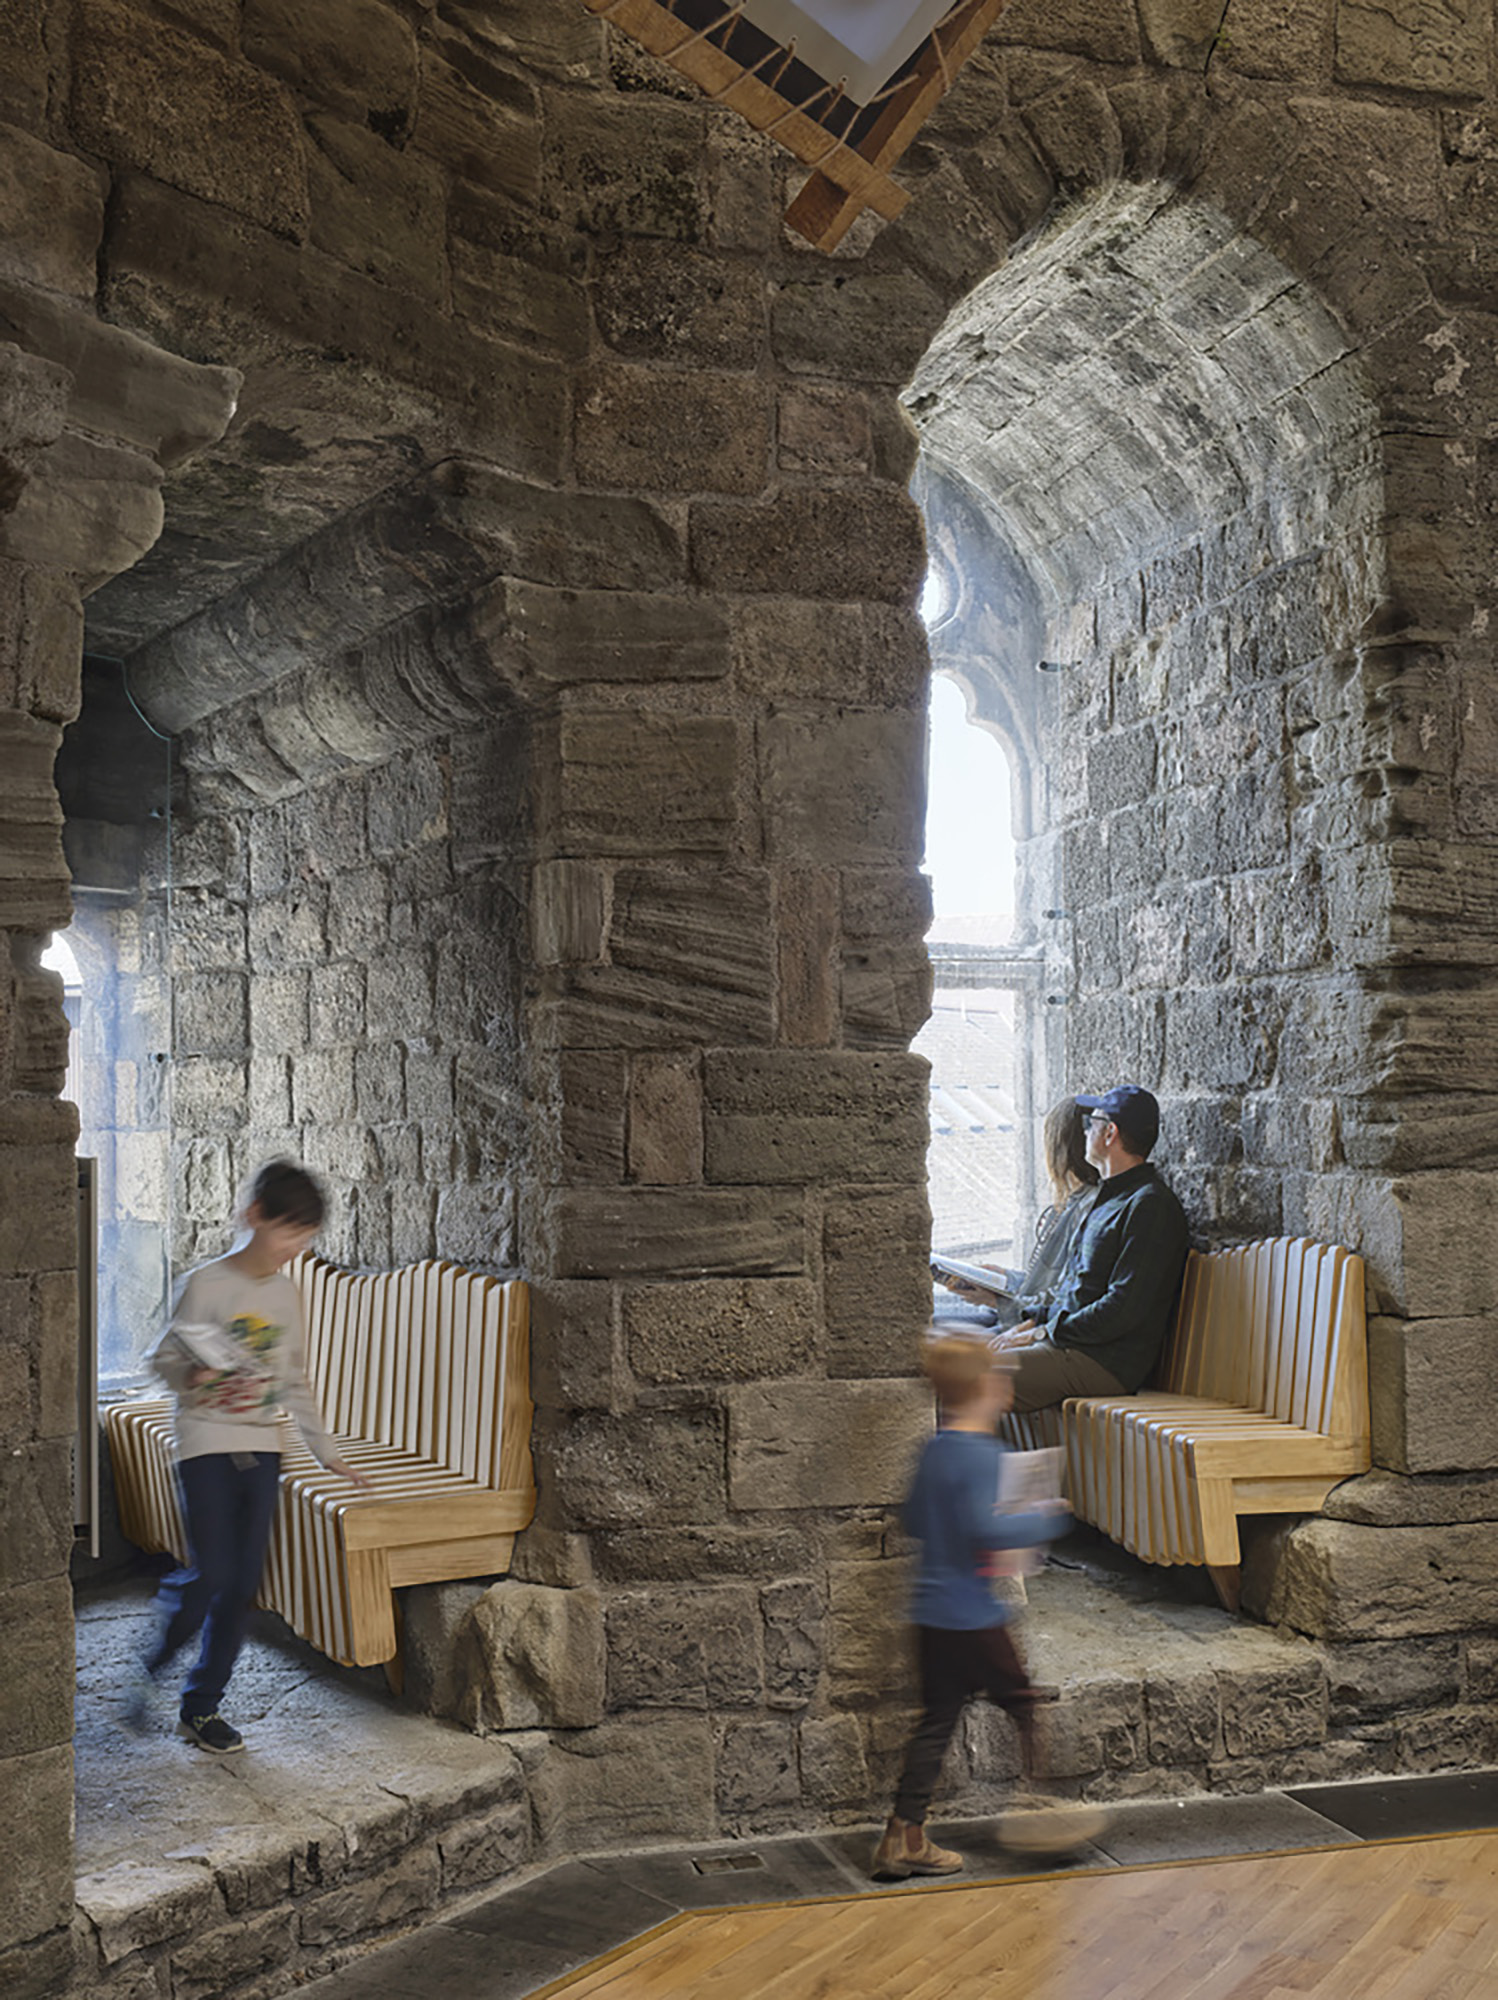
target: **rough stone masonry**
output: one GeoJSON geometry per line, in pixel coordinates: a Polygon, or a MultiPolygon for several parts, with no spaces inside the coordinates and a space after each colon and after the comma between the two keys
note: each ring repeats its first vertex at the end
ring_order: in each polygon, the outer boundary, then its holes
{"type": "MultiPolygon", "coordinates": [[[[907,1358],[923,1305],[925,1073],[906,1051],[926,1004],[920,817],[927,639],[914,613],[927,537],[909,490],[920,445],[931,536],[961,585],[933,648],[1019,760],[1026,931],[1055,1000],[1037,1056],[1048,1086],[1130,1070],[1161,1091],[1172,1165],[1204,1235],[1286,1228],[1346,1241],[1370,1260],[1376,1471],[1254,1554],[1258,1609],[1328,1644],[1370,1762],[1483,1758],[1498,1565],[1494,929],[1498,733],[1490,687],[1498,164],[1490,10],[1420,1],[1016,0],[908,159],[912,208],[823,260],[780,233],[786,163],[563,0],[347,0],[311,11],[276,0],[18,0],[0,19],[0,1352],[4,1411],[0,1757],[10,1802],[0,1978],[20,1992],[57,1990],[71,1966],[69,1492],[75,1255],[60,993],[37,959],[76,891],[95,943],[170,1042],[106,1056],[116,1195],[188,1260],[208,1247],[233,1179],[271,1145],[304,1152],[334,1183],[337,1255],[368,1265],[429,1253],[522,1270],[535,1287],[540,1514],[481,1620],[514,1675],[475,1668],[463,1697],[483,1726],[552,1732],[554,1826],[591,1838],[626,1771],[644,1803],[660,1757],[723,1826],[842,1807],[882,1784],[898,1717],[868,1645],[896,1602],[901,1555],[888,1510],[926,1407],[907,1358]],[[172,921],[162,931],[160,844],[110,834],[84,794],[65,825],[52,773],[88,650],[175,743],[172,921]],[[168,1059],[171,1121],[144,1079],[146,1054],[168,1059]]],[[[1145,1740],[1130,1707],[1096,1755],[1145,1740]]],[[[1285,1691],[1290,1739],[1321,1699],[1285,1691]]]]}

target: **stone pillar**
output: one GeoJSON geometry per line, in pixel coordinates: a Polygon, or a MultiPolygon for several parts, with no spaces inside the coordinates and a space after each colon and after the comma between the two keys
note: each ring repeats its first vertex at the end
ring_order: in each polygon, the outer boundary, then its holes
{"type": "MultiPolygon", "coordinates": [[[[0,345],[0,749],[8,776],[0,809],[0,1514],[7,1525],[0,1560],[0,1769],[7,1809],[0,1818],[0,1866],[8,1886],[0,1916],[0,1989],[30,1993],[61,1986],[71,1966],[73,1620],[68,1572],[72,1538],[71,1460],[77,1343],[75,1108],[60,1099],[68,1051],[60,980],[38,965],[48,935],[69,923],[70,895],[52,761],[79,700],[83,594],[138,559],[159,532],[162,465],[222,431],[232,410],[233,372],[188,367],[105,327],[54,294],[5,284],[4,317],[24,342],[0,345]]],[[[35,146],[35,200],[99,219],[91,171],[35,146]]],[[[56,247],[44,278],[54,287],[74,274],[56,247]]]]}

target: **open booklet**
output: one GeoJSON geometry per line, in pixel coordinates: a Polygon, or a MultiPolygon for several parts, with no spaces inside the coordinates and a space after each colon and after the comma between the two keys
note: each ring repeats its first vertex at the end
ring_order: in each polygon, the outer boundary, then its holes
{"type": "Polygon", "coordinates": [[[178,1323],[171,1328],[173,1340],[200,1366],[221,1373],[243,1372],[256,1375],[269,1374],[260,1361],[224,1328],[213,1324],[187,1325],[178,1323]]]}
{"type": "Polygon", "coordinates": [[[933,1251],[928,1260],[933,1277],[944,1285],[954,1279],[964,1286],[982,1293],[984,1297],[998,1304],[1013,1303],[1013,1288],[1018,1275],[1009,1271],[996,1272],[983,1266],[967,1263],[933,1251]]]}
{"type": "MultiPolygon", "coordinates": [[[[1055,1506],[1061,1499],[1066,1466],[1065,1447],[1050,1447],[1027,1451],[1007,1451],[1002,1459],[997,1497],[999,1508],[1005,1512],[1022,1513],[1055,1506]]],[[[992,1550],[987,1568],[989,1576],[1025,1576],[1038,1572],[1044,1564],[1044,1547],[992,1550]]]]}

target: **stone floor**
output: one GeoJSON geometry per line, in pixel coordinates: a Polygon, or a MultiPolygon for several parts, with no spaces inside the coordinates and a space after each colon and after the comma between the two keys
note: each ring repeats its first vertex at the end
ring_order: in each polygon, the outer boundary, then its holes
{"type": "MultiPolygon", "coordinates": [[[[245,1881],[245,1908],[267,1905],[253,1883],[295,1872],[309,1854],[361,1861],[452,1822],[485,1825],[496,1801],[523,1820],[522,1743],[485,1741],[402,1708],[377,1673],[341,1670],[294,1639],[276,1619],[260,1619],[225,1706],[251,1745],[243,1757],[212,1760],[173,1737],[174,1704],[164,1691],[147,1734],[133,1736],[121,1722],[122,1690],[149,1625],[151,1578],[139,1574],[80,1593],[77,1764],[79,1903],[105,1959],[121,1967],[140,1941],[162,1940],[162,1913],[204,1880],[245,1881]]],[[[296,1975],[317,2000],[399,2000],[439,1992],[458,2000],[517,2000],[684,1909],[795,1897],[880,1893],[865,1875],[871,1836],[860,1828],[812,1837],[758,1838],[531,1865],[430,1912],[381,1911],[378,1929],[423,1924],[409,1936],[368,1951],[362,1910],[296,1975]]],[[[1061,1563],[1033,1581],[1027,1643],[1036,1676],[1076,1687],[1140,1672],[1254,1671],[1284,1659],[1294,1643],[1221,1612],[1203,1580],[1177,1579],[1172,1595],[1085,1539],[1058,1546],[1061,1563]]],[[[1434,1825],[1498,1824],[1498,1774],[1482,1772],[1175,1800],[1136,1800],[1116,1806],[1108,1834],[1072,1865],[1104,1868],[1170,1859],[1322,1845],[1434,1825]]],[[[969,1854],[973,1879],[1014,1874],[989,1822],[943,1823],[936,1831],[969,1854]]],[[[278,1975],[258,1990],[280,1993],[292,1982],[278,1975]]]]}

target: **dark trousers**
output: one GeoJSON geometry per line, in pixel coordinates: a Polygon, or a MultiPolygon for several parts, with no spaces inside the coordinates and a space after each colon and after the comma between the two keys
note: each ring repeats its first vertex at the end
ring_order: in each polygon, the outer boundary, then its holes
{"type": "Polygon", "coordinates": [[[162,1623],[157,1645],[145,1663],[149,1672],[159,1674],[201,1629],[203,1636],[198,1658],[183,1684],[181,1713],[198,1716],[214,1713],[221,1702],[244,1639],[250,1607],[259,1584],[277,1502],[280,1462],[278,1453],[233,1454],[223,1453],[184,1458],[177,1468],[191,1563],[165,1578],[156,1600],[162,1623]]]}
{"type": "Polygon", "coordinates": [[[981,1693],[1010,1714],[1019,1731],[1024,1769],[1030,1771],[1035,1691],[1016,1647],[1004,1625],[971,1630],[954,1630],[917,1626],[920,1682],[923,1713],[909,1744],[894,1808],[895,1816],[910,1823],[923,1824],[952,1737],[968,1700],[981,1693]]]}

